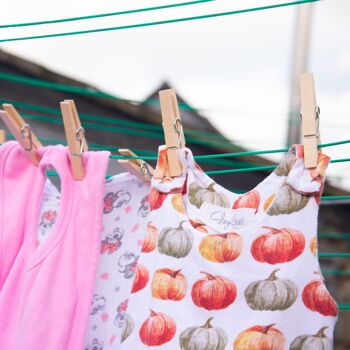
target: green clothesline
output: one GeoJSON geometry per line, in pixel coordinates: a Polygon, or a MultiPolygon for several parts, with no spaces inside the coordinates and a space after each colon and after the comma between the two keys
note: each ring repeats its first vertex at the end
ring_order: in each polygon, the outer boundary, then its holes
{"type": "MultiPolygon", "coordinates": [[[[139,136],[162,139],[164,138],[161,126],[135,122],[131,121],[119,120],[109,117],[97,116],[83,113],[79,113],[82,121],[87,120],[100,123],[111,123],[112,121],[116,124],[122,124],[126,127],[114,127],[99,125],[92,123],[84,123],[84,128],[110,131],[128,134],[135,134],[139,136]],[[125,126],[148,128],[156,131],[147,131],[131,129],[125,126]]],[[[229,153],[223,153],[199,156],[194,157],[199,161],[203,159],[231,157],[266,154],[277,153],[282,153],[288,151],[288,147],[279,149],[256,151],[249,151],[229,153]]],[[[212,146],[229,146],[233,148],[240,148],[230,142],[205,140],[200,140],[196,137],[189,137],[186,135],[193,135],[198,136],[197,133],[207,136],[213,136],[213,134],[188,130],[189,131],[185,131],[186,139],[189,143],[212,146]]],[[[27,109],[35,109],[39,111],[56,115],[59,115],[59,109],[28,104],[5,99],[0,99],[0,103],[11,103],[17,107],[27,109]]],[[[31,120],[37,120],[46,122],[50,122],[63,125],[62,119],[52,118],[40,115],[24,113],[25,117],[31,120]]],[[[323,147],[332,146],[350,143],[350,140],[344,140],[336,142],[320,144],[319,147],[323,147]]],[[[145,160],[156,160],[155,156],[148,158],[142,158],[145,160]]],[[[131,157],[128,159],[138,159],[141,157],[131,157]]],[[[121,156],[114,156],[117,158],[121,156]]]]}
{"type": "MultiPolygon", "coordinates": [[[[204,159],[199,162],[203,163],[219,165],[226,166],[234,167],[241,166],[254,166],[254,164],[252,163],[240,161],[234,161],[223,159],[210,159],[206,160],[204,159]]],[[[111,152],[116,152],[120,147],[107,145],[95,144],[89,142],[89,148],[93,150],[107,150],[111,152]]],[[[131,149],[134,153],[138,154],[142,158],[149,158],[150,153],[154,159],[157,159],[157,152],[144,150],[140,149],[131,149]]],[[[64,140],[52,139],[53,138],[37,137],[44,144],[59,144],[66,145],[68,141],[64,140]]],[[[6,138],[9,140],[13,140],[14,138],[12,134],[6,132],[6,138]]]]}
{"type": "Polygon", "coordinates": [[[12,24],[0,25],[0,28],[8,28],[30,26],[43,25],[50,24],[68,22],[78,21],[85,20],[107,17],[123,15],[135,13],[145,12],[159,10],[167,9],[176,7],[180,7],[198,4],[209,2],[213,2],[215,0],[196,0],[198,1],[193,1],[181,3],[172,4],[143,8],[115,12],[99,14],[84,16],[65,18],[62,19],[46,20],[34,22],[18,23],[12,24]]]}
{"type": "Polygon", "coordinates": [[[329,269],[322,269],[322,274],[327,275],[333,275],[346,276],[350,276],[350,270],[345,270],[329,269]]]}
{"type": "Polygon", "coordinates": [[[326,232],[320,232],[318,235],[318,237],[323,238],[330,238],[339,239],[350,240],[350,233],[344,233],[326,232]]]}
{"type": "MultiPolygon", "coordinates": [[[[230,153],[212,154],[208,155],[204,155],[194,156],[194,158],[198,161],[205,159],[223,158],[228,157],[234,157],[254,155],[258,155],[276,153],[284,153],[288,151],[288,148],[282,148],[280,149],[267,150],[259,151],[249,151],[230,153]]],[[[148,157],[130,156],[111,155],[111,158],[120,159],[136,159],[151,160],[155,160],[158,158],[152,156],[148,157]]],[[[344,140],[340,141],[337,141],[318,145],[318,148],[323,148],[345,144],[349,144],[350,140],[344,140]]]]}
{"type": "Polygon", "coordinates": [[[335,257],[340,258],[345,257],[349,258],[350,257],[350,253],[320,253],[317,255],[321,258],[331,258],[335,257]]]}
{"type": "MultiPolygon", "coordinates": [[[[121,134],[125,134],[143,137],[164,140],[164,134],[159,132],[148,131],[137,129],[131,129],[127,127],[122,127],[111,125],[106,126],[99,123],[88,122],[84,121],[83,126],[85,129],[89,129],[120,133],[121,134]]],[[[202,140],[197,138],[191,137],[186,137],[186,142],[190,144],[195,144],[205,146],[224,146],[230,148],[236,149],[239,147],[229,142],[220,141],[216,141],[202,140]]],[[[34,120],[56,124],[63,125],[63,120],[56,118],[48,118],[44,116],[25,113],[22,113],[24,117],[29,120],[34,120]]],[[[85,120],[82,117],[81,120],[85,120]]]]}
{"type": "Polygon", "coordinates": [[[321,0],[300,0],[286,3],[252,8],[218,13],[196,16],[182,18],[178,18],[166,20],[151,22],[133,24],[120,26],[78,31],[70,32],[58,33],[39,35],[20,37],[0,39],[0,42],[10,42],[28,40],[40,39],[58,37],[78,35],[96,33],[128,29],[135,28],[148,27],[167,24],[185,22],[205,19],[225,16],[237,14],[271,9],[303,4],[308,3],[317,2],[321,0]]]}
{"type": "MultiPolygon", "coordinates": [[[[213,171],[209,171],[205,172],[209,175],[218,174],[220,174],[237,173],[244,172],[258,171],[271,170],[275,169],[277,166],[273,165],[271,166],[256,166],[244,168],[232,169],[217,170],[213,171]]],[[[344,158],[340,159],[335,159],[330,161],[330,163],[350,162],[350,158],[344,158]]]]}
{"type": "MultiPolygon", "coordinates": [[[[159,100],[155,99],[148,99],[144,101],[138,101],[127,99],[121,98],[117,96],[91,88],[77,86],[47,81],[41,80],[4,72],[0,72],[0,80],[5,80],[9,81],[33,86],[46,88],[54,90],[61,91],[78,94],[89,96],[106,98],[137,105],[159,105],[159,100]]],[[[178,104],[180,109],[183,109],[196,111],[196,109],[180,101],[178,104]]]]}
{"type": "MultiPolygon", "coordinates": [[[[146,123],[145,122],[133,121],[117,118],[119,117],[108,117],[99,115],[95,115],[84,113],[78,112],[81,120],[93,121],[97,122],[129,127],[132,128],[137,128],[156,131],[163,132],[163,129],[161,125],[146,123]]],[[[60,109],[45,106],[41,106],[17,101],[6,99],[0,99],[0,103],[9,103],[14,105],[15,107],[27,110],[32,110],[48,114],[47,118],[50,118],[52,116],[61,116],[61,112],[60,109]]],[[[218,133],[207,132],[195,130],[185,130],[185,135],[191,136],[202,137],[224,141],[228,140],[222,135],[218,133]]],[[[14,76],[16,80],[15,82],[29,84],[31,85],[27,78],[20,76],[15,75],[11,75],[13,79],[14,76]],[[22,78],[24,79],[22,82],[22,78]]],[[[0,80],[3,79],[7,80],[5,75],[0,72],[0,80]]],[[[35,80],[35,84],[44,81],[33,79],[35,80]]],[[[45,83],[51,83],[45,81],[43,87],[47,87],[45,83]]],[[[57,83],[52,83],[54,85],[57,83]]],[[[33,120],[35,117],[33,115],[33,120]]],[[[32,80],[31,78],[28,79],[32,80]]]]}
{"type": "MultiPolygon", "coordinates": [[[[163,135],[163,129],[161,125],[132,121],[110,117],[95,115],[84,113],[79,113],[80,119],[82,120],[116,125],[133,128],[137,128],[156,131],[163,135]]],[[[45,106],[41,106],[17,101],[6,99],[0,99],[0,103],[9,103],[20,109],[33,110],[47,114],[50,114],[50,116],[37,115],[26,113],[27,118],[33,120],[39,120],[47,122],[50,122],[51,115],[56,116],[61,116],[60,109],[45,106]]],[[[288,151],[288,148],[258,151],[249,151],[219,154],[220,153],[201,156],[195,156],[197,160],[214,158],[231,157],[266,154],[273,153],[282,153],[288,151]]],[[[221,146],[227,139],[222,135],[213,133],[194,130],[185,130],[184,132],[186,137],[188,136],[203,137],[220,141],[221,146]]],[[[341,140],[343,141],[322,144],[318,147],[323,147],[339,145],[350,143],[350,140],[341,140]]],[[[235,148],[239,147],[230,143],[228,144],[235,148]]],[[[0,81],[2,78],[0,72],[0,81]]],[[[105,129],[109,131],[109,128],[105,129]]]]}

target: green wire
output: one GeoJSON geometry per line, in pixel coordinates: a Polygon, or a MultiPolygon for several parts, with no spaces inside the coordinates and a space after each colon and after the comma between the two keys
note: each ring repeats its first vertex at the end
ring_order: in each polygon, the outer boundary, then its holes
{"type": "Polygon", "coordinates": [[[338,308],[341,310],[350,310],[350,304],[338,304],[338,308]]]}
{"type": "Polygon", "coordinates": [[[47,38],[68,36],[95,33],[127,29],[145,27],[175,23],[191,21],[225,16],[256,11],[266,10],[270,9],[302,4],[316,2],[321,0],[301,0],[287,3],[258,7],[239,10],[211,14],[181,18],[172,19],[153,22],[142,23],[127,25],[112,27],[71,32],[49,34],[32,36],[20,37],[1,39],[0,42],[9,42],[47,38]]]}
{"type": "MultiPolygon", "coordinates": [[[[125,127],[109,126],[107,127],[103,125],[94,123],[84,122],[84,129],[91,129],[114,132],[139,136],[143,137],[154,138],[164,140],[164,136],[163,133],[133,129],[125,127]]],[[[202,140],[192,137],[186,138],[186,142],[193,144],[203,145],[208,146],[208,145],[215,146],[221,146],[226,145],[226,147],[235,148],[239,147],[229,142],[217,141],[202,140]]],[[[28,119],[47,122],[62,125],[63,123],[62,119],[58,119],[54,118],[49,119],[45,116],[23,113],[23,116],[28,119]]]]}
{"type": "MultiPolygon", "coordinates": [[[[164,129],[159,125],[152,125],[148,123],[139,122],[126,120],[113,117],[109,117],[97,115],[93,115],[79,112],[79,116],[81,120],[86,120],[100,122],[110,123],[118,125],[136,127],[151,130],[161,131],[164,129]]],[[[0,103],[8,103],[13,104],[15,107],[37,111],[56,116],[61,116],[61,112],[60,109],[56,108],[49,107],[36,105],[5,99],[0,99],[0,103]]],[[[2,79],[2,73],[0,73],[0,79],[2,79]]],[[[16,76],[16,78],[23,78],[19,76],[16,76]]],[[[36,82],[40,82],[40,80],[36,80],[36,82]]]]}
{"type": "Polygon", "coordinates": [[[324,258],[335,257],[350,257],[350,253],[320,253],[318,254],[320,258],[324,258]]]}
{"type": "Polygon", "coordinates": [[[328,269],[322,269],[322,274],[327,275],[333,275],[346,276],[350,276],[350,270],[344,270],[328,269]]]}
{"type": "Polygon", "coordinates": [[[66,18],[60,19],[39,21],[35,22],[19,23],[14,24],[0,25],[0,28],[7,28],[28,26],[32,26],[57,23],[77,21],[105,17],[115,16],[135,13],[151,11],[185,6],[198,4],[215,1],[213,0],[196,0],[198,1],[193,1],[181,3],[171,4],[159,6],[144,8],[123,11],[91,15],[85,16],[66,18]]]}
{"type": "MultiPolygon", "coordinates": [[[[238,173],[243,172],[257,171],[268,170],[272,170],[276,168],[278,166],[273,165],[271,166],[255,166],[247,168],[229,169],[210,171],[205,172],[209,175],[217,174],[238,173]]],[[[344,158],[340,159],[335,159],[330,161],[330,163],[350,162],[350,158],[344,158]]],[[[339,197],[350,197],[348,196],[336,196],[339,197]]],[[[343,198],[338,198],[341,199],[343,198]]]]}
{"type": "MultiPolygon", "coordinates": [[[[81,87],[70,85],[47,81],[31,78],[25,77],[10,73],[0,72],[0,79],[9,81],[19,83],[40,87],[48,88],[53,90],[62,91],[79,94],[90,96],[107,98],[138,105],[142,104],[147,105],[158,105],[160,101],[155,99],[151,99],[144,101],[137,101],[133,100],[125,99],[91,88],[81,87]]],[[[184,109],[194,111],[196,111],[196,109],[184,103],[180,102],[178,104],[180,109],[184,109]]]]}
{"type": "Polygon", "coordinates": [[[323,238],[328,238],[341,239],[350,240],[350,233],[344,233],[326,232],[322,232],[318,234],[318,237],[323,238]]]}

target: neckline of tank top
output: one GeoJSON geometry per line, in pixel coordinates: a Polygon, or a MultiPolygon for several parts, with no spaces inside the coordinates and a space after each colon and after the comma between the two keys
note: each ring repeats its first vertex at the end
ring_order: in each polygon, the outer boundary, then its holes
{"type": "MultiPolygon", "coordinates": [[[[304,160],[303,145],[297,144],[293,144],[283,156],[275,169],[253,188],[245,193],[237,193],[230,191],[215,181],[203,171],[195,161],[191,150],[187,147],[180,150],[179,154],[181,163],[183,167],[183,172],[179,177],[173,178],[157,178],[157,173],[163,173],[157,169],[165,164],[158,160],[165,155],[166,149],[164,145],[159,147],[157,167],[155,174],[151,181],[152,188],[164,193],[180,193],[184,210],[184,214],[180,214],[191,229],[203,234],[191,221],[187,208],[189,199],[187,195],[183,195],[185,185],[187,194],[188,194],[188,172],[191,170],[196,178],[200,177],[203,184],[207,187],[213,183],[215,184],[216,192],[223,193],[229,198],[229,203],[232,204],[239,198],[243,197],[254,191],[261,191],[263,187],[266,183],[272,183],[276,186],[274,191],[275,195],[269,204],[269,208],[276,201],[283,186],[286,183],[296,191],[303,195],[312,196],[320,194],[323,189],[323,178],[325,170],[331,158],[320,151],[318,151],[319,159],[317,168],[312,170],[304,168],[304,160]],[[279,171],[280,175],[275,174],[279,171]]],[[[263,211],[259,210],[253,222],[241,228],[237,228],[237,232],[244,232],[262,224],[263,220],[268,217],[267,210],[263,211]]],[[[222,234],[228,232],[215,232],[212,234],[222,234]]]]}

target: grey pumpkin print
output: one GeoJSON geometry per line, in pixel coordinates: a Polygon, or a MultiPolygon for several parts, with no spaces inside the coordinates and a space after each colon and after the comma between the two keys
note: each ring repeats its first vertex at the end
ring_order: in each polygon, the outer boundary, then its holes
{"type": "Polygon", "coordinates": [[[272,204],[268,207],[267,214],[273,216],[284,214],[290,214],[299,211],[305,207],[308,203],[311,197],[304,195],[297,192],[293,189],[286,183],[284,183],[276,198],[272,202],[272,204]]]}
{"type": "Polygon", "coordinates": [[[192,232],[188,230],[183,228],[185,221],[181,221],[179,227],[175,228],[171,227],[167,227],[162,230],[159,235],[158,244],[158,249],[160,253],[177,258],[182,258],[187,256],[190,252],[192,248],[194,239],[192,232]]]}
{"type": "Polygon", "coordinates": [[[285,310],[292,306],[296,300],[298,295],[298,290],[296,284],[292,281],[288,279],[281,279],[276,276],[276,274],[279,269],[275,269],[267,279],[251,282],[245,290],[245,296],[248,306],[254,310],[264,311],[267,310],[271,311],[280,310],[280,311],[285,310]]]}
{"type": "Polygon", "coordinates": [[[181,350],[225,350],[228,341],[227,336],[225,332],[222,328],[214,327],[210,324],[214,317],[210,317],[203,326],[195,326],[187,328],[183,331],[180,335],[179,341],[181,350]]]}
{"type": "Polygon", "coordinates": [[[215,182],[211,183],[207,188],[201,186],[196,182],[190,183],[188,194],[189,200],[191,204],[196,206],[199,209],[204,202],[207,202],[222,207],[229,208],[229,201],[226,195],[221,192],[217,192],[214,188],[215,182]]]}
{"type": "Polygon", "coordinates": [[[123,325],[121,338],[121,342],[123,342],[130,336],[134,329],[134,322],[131,316],[127,313],[126,312],[123,325]]]}
{"type": "Polygon", "coordinates": [[[296,160],[296,151],[294,147],[288,151],[282,159],[280,163],[274,171],[275,174],[279,176],[286,176],[288,175],[296,160]]]}
{"type": "Polygon", "coordinates": [[[332,341],[325,335],[324,331],[329,327],[323,327],[314,335],[303,335],[299,336],[293,340],[290,346],[290,350],[333,350],[332,341]]]}

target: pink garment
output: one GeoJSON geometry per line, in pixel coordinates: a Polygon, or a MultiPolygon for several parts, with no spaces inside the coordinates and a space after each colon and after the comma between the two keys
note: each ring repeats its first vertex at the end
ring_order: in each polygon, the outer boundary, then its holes
{"type": "Polygon", "coordinates": [[[49,146],[39,150],[42,158],[38,167],[34,167],[27,159],[21,146],[16,142],[8,142],[0,148],[0,313],[0,349],[13,350],[82,350],[85,332],[92,299],[93,287],[99,251],[100,235],[102,228],[102,204],[104,180],[108,161],[109,152],[88,152],[84,154],[84,160],[86,175],[83,181],[73,181],[66,147],[60,146],[49,146]],[[57,171],[61,179],[62,199],[56,222],[49,238],[41,245],[37,247],[36,239],[40,217],[40,211],[46,177],[45,170],[52,167],[57,171]]]}

